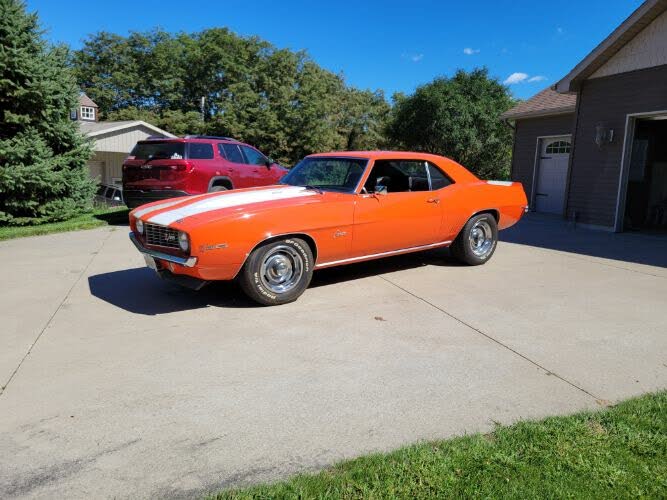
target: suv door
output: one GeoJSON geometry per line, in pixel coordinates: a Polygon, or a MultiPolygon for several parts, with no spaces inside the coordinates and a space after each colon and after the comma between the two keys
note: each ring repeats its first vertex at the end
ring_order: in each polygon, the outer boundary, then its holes
{"type": "Polygon", "coordinates": [[[255,183],[255,185],[271,185],[279,179],[276,178],[278,173],[276,168],[272,166],[267,166],[268,158],[260,152],[254,148],[246,145],[239,145],[242,151],[245,159],[249,175],[255,183]]]}
{"type": "Polygon", "coordinates": [[[237,144],[229,143],[218,143],[219,154],[226,159],[226,163],[222,173],[231,179],[234,188],[250,187],[246,174],[245,176],[245,159],[237,144]]]}

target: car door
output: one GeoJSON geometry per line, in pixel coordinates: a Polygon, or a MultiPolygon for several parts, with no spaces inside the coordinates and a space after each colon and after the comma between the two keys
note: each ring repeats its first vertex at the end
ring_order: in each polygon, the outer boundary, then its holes
{"type": "Polygon", "coordinates": [[[238,188],[248,187],[252,185],[245,174],[245,159],[237,144],[229,143],[219,143],[218,146],[220,155],[227,160],[221,174],[229,177],[231,179],[233,187],[238,188]]]}
{"type": "Polygon", "coordinates": [[[276,182],[275,175],[272,175],[271,169],[275,167],[267,166],[268,158],[256,149],[246,145],[239,145],[245,159],[245,165],[248,176],[255,185],[269,185],[276,182]]]}
{"type": "Polygon", "coordinates": [[[441,204],[437,193],[431,192],[425,162],[421,160],[376,160],[364,186],[365,192],[359,194],[355,208],[352,252],[355,257],[418,247],[435,243],[439,235],[442,218],[441,204]],[[378,194],[383,187],[387,188],[386,194],[378,194]]]}

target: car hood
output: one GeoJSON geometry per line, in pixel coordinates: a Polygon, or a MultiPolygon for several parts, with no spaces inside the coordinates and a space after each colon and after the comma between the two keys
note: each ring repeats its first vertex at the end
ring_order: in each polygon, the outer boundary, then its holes
{"type": "Polygon", "coordinates": [[[181,198],[157,203],[135,209],[133,215],[147,222],[167,226],[176,222],[180,224],[210,222],[229,216],[238,216],[266,210],[274,210],[282,208],[323,202],[331,197],[338,198],[340,194],[323,192],[296,186],[276,185],[267,187],[233,190],[181,198]]]}

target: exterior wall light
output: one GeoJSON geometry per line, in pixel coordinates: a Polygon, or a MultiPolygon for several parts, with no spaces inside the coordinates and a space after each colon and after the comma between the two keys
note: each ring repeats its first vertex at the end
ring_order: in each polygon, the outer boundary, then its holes
{"type": "Polygon", "coordinates": [[[594,140],[597,146],[600,148],[605,144],[613,142],[614,134],[614,129],[609,128],[603,123],[597,123],[595,130],[596,131],[594,140]]]}

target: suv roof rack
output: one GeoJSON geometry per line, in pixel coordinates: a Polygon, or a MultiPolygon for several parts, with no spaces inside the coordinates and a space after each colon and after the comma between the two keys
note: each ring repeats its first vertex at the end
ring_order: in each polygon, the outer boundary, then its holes
{"type": "Polygon", "coordinates": [[[187,135],[183,137],[185,138],[183,139],[205,139],[222,140],[226,140],[230,141],[239,142],[238,140],[230,137],[219,136],[203,135],[187,135]]]}

